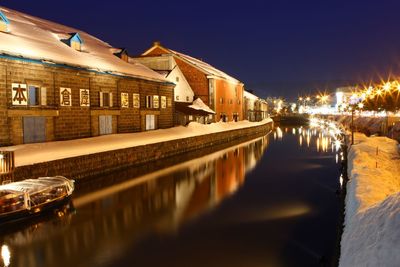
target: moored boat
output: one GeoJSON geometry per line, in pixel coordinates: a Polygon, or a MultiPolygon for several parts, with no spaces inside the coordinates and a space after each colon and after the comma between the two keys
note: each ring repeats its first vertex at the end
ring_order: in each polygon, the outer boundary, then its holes
{"type": "Polygon", "coordinates": [[[69,199],[74,189],[74,181],[61,176],[56,176],[52,177],[41,177],[37,179],[29,179],[0,186],[0,224],[11,221],[29,218],[29,217],[60,205],[69,199]]]}

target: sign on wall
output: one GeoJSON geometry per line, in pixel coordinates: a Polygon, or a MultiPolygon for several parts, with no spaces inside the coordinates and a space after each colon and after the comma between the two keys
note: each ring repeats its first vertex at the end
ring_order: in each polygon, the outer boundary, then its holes
{"type": "Polygon", "coordinates": [[[27,85],[25,84],[12,83],[12,104],[21,106],[23,105],[27,105],[28,100],[27,93],[27,85]]]}
{"type": "Polygon", "coordinates": [[[128,108],[129,106],[129,94],[127,93],[121,93],[121,107],[124,108],[128,108]]]}
{"type": "Polygon", "coordinates": [[[161,96],[161,108],[166,108],[167,104],[166,96],[161,96]]]}
{"type": "Polygon", "coordinates": [[[154,95],[153,98],[153,108],[159,108],[159,96],[158,95],[154,95]]]}
{"type": "Polygon", "coordinates": [[[90,105],[90,94],[88,89],[80,89],[80,106],[89,107],[90,105]]]}
{"type": "Polygon", "coordinates": [[[140,95],[138,94],[133,94],[133,107],[136,108],[140,108],[140,95]]]}
{"type": "Polygon", "coordinates": [[[72,93],[70,88],[62,88],[61,86],[60,91],[60,105],[63,106],[72,106],[72,93]]]}

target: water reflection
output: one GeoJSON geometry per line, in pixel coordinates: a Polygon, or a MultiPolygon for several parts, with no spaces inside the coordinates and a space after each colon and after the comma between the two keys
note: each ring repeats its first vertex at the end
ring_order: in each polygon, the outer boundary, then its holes
{"type": "MultiPolygon", "coordinates": [[[[336,163],[343,161],[343,153],[341,152],[342,142],[340,138],[341,131],[335,125],[331,123],[327,125],[325,122],[318,122],[320,123],[313,122],[309,127],[305,127],[301,126],[297,127],[292,127],[291,134],[298,136],[298,143],[301,148],[304,144],[308,148],[315,148],[317,152],[331,152],[335,153],[336,163]]],[[[275,130],[273,134],[274,140],[283,141],[283,133],[282,129],[279,126],[275,128],[275,130]]],[[[289,131],[287,127],[283,130],[287,135],[289,131]]]]}
{"type": "MultiPolygon", "coordinates": [[[[80,195],[78,191],[73,200],[74,212],[65,211],[60,215],[8,234],[4,234],[1,239],[3,245],[1,255],[5,266],[94,266],[110,264],[131,246],[151,233],[165,234],[172,233],[185,222],[194,220],[205,212],[211,209],[233,194],[244,184],[246,173],[254,169],[268,145],[268,138],[265,137],[203,157],[148,174],[91,192],[80,195]]],[[[103,179],[112,179],[111,176],[103,179]]]]}

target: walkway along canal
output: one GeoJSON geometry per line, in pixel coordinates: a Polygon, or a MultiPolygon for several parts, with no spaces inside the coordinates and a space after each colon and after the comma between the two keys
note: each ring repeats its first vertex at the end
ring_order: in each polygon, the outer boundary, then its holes
{"type": "Polygon", "coordinates": [[[340,199],[336,193],[340,188],[339,153],[327,137],[317,130],[304,127],[277,128],[268,135],[188,161],[179,158],[180,163],[148,172],[148,167],[135,167],[79,183],[70,205],[52,215],[40,218],[29,224],[11,229],[3,229],[0,239],[4,265],[21,267],[72,266],[278,266],[330,266],[330,262],[335,262],[334,257],[337,239],[337,230],[340,214],[340,199]]]}

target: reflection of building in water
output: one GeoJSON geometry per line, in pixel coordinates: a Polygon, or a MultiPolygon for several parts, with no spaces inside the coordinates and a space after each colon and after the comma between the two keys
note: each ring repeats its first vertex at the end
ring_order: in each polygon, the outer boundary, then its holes
{"type": "Polygon", "coordinates": [[[164,170],[105,188],[79,197],[73,200],[77,212],[67,220],[63,220],[44,222],[27,230],[4,236],[2,240],[10,252],[10,261],[12,266],[29,266],[33,267],[46,266],[81,266],[90,266],[96,263],[108,264],[119,254],[130,248],[144,236],[154,232],[159,233],[173,231],[180,224],[198,216],[219,203],[234,192],[243,184],[246,172],[252,169],[263,154],[268,144],[268,138],[264,137],[247,143],[172,167],[168,170],[164,170]]]}

